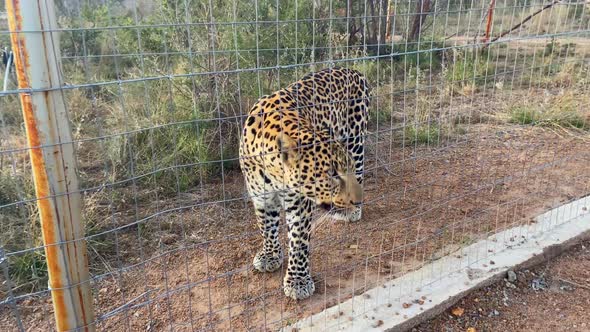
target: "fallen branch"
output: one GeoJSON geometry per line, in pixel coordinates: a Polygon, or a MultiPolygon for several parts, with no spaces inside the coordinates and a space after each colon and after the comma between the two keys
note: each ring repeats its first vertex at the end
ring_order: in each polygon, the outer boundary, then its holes
{"type": "Polygon", "coordinates": [[[566,279],[560,278],[555,278],[558,280],[565,283],[575,286],[579,288],[584,288],[582,289],[590,290],[590,286],[583,285],[566,279]]]}
{"type": "Polygon", "coordinates": [[[510,29],[503,32],[497,37],[491,40],[491,42],[483,46],[484,49],[489,46],[490,43],[494,43],[495,42],[501,38],[518,29],[524,24],[530,20],[537,15],[546,10],[561,2],[561,0],[554,0],[554,1],[548,4],[543,7],[525,18],[519,23],[514,26],[510,29]]]}
{"type": "Polygon", "coordinates": [[[445,37],[444,41],[445,39],[445,41],[450,39],[456,36],[458,33],[453,33],[452,35],[445,37]]]}

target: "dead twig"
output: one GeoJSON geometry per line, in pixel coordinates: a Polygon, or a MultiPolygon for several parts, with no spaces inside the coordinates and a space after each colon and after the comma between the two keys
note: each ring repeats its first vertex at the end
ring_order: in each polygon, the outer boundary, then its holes
{"type": "Polygon", "coordinates": [[[580,284],[566,279],[560,278],[556,278],[556,279],[562,282],[570,284],[574,286],[588,290],[590,290],[590,286],[580,284]]]}
{"type": "Polygon", "coordinates": [[[381,159],[380,157],[376,156],[375,155],[376,160],[382,165],[378,165],[381,167],[386,170],[386,172],[390,174],[391,175],[395,175],[390,169],[386,162],[381,159]]]}
{"type": "Polygon", "coordinates": [[[450,39],[456,36],[458,33],[456,32],[457,33],[453,33],[452,35],[445,37],[444,41],[445,39],[445,41],[450,39]]]}

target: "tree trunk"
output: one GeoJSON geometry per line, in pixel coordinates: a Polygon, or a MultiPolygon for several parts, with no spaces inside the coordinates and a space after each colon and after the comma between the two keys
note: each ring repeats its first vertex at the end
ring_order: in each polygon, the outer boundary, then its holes
{"type": "Polygon", "coordinates": [[[430,11],[431,4],[431,0],[418,0],[417,5],[416,12],[414,16],[412,27],[407,39],[413,41],[417,39],[420,34],[425,21],[430,11]]]}
{"type": "Polygon", "coordinates": [[[387,25],[388,11],[387,13],[388,7],[388,0],[381,0],[379,14],[380,15],[379,20],[379,36],[378,40],[379,44],[385,44],[386,42],[387,25]]]}
{"type": "Polygon", "coordinates": [[[378,26],[377,21],[378,23],[378,19],[376,16],[375,5],[374,0],[368,0],[370,12],[370,17],[371,15],[370,21],[367,22],[367,25],[371,25],[367,32],[368,33],[368,37],[365,42],[369,45],[373,45],[377,43],[378,26]]]}
{"type": "Polygon", "coordinates": [[[354,16],[354,11],[352,7],[353,3],[352,4],[352,0],[348,0],[347,3],[346,15],[348,22],[348,45],[350,46],[355,45],[356,41],[356,33],[358,32],[358,28],[357,28],[354,16]]]}
{"type": "Polygon", "coordinates": [[[386,41],[390,41],[393,36],[393,20],[392,20],[394,13],[395,9],[393,5],[391,0],[387,0],[387,7],[386,28],[386,35],[385,37],[386,41]]]}

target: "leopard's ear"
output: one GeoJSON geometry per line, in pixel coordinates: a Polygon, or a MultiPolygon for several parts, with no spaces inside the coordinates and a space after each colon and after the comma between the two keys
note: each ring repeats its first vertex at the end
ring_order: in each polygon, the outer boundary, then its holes
{"type": "Polygon", "coordinates": [[[291,166],[296,165],[299,159],[299,153],[298,148],[297,141],[288,135],[281,132],[277,139],[278,148],[280,152],[281,158],[284,164],[291,166]]]}
{"type": "Polygon", "coordinates": [[[345,168],[341,169],[336,166],[336,171],[346,173],[351,172],[354,167],[354,161],[352,157],[346,148],[342,141],[332,140],[330,143],[331,152],[332,154],[332,158],[339,161],[338,165],[345,168]]]}

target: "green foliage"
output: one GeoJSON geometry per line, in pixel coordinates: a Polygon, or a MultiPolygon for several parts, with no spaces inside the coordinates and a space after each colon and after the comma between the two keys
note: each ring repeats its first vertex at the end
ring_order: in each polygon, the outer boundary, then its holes
{"type": "MultiPolygon", "coordinates": [[[[0,206],[2,206],[0,216],[0,247],[10,252],[20,251],[41,244],[41,236],[39,228],[35,225],[37,218],[34,206],[36,202],[18,203],[22,201],[34,199],[33,186],[30,175],[26,177],[21,174],[14,174],[0,171],[0,206]]],[[[12,288],[21,291],[33,291],[41,289],[46,285],[47,275],[47,270],[43,251],[28,251],[11,256],[8,260],[9,275],[12,288]]]]}
{"type": "Polygon", "coordinates": [[[551,58],[556,58],[563,57],[569,54],[571,55],[575,53],[576,47],[576,43],[571,43],[561,44],[553,37],[550,42],[546,44],[545,49],[544,47],[543,56],[551,58]]]}
{"type": "MultiPolygon", "coordinates": [[[[586,7],[588,5],[581,1],[573,3],[567,5],[568,11],[567,18],[573,20],[577,20],[581,19],[585,16],[584,11],[589,9],[585,9],[585,5],[586,7]]],[[[587,13],[586,16],[587,18],[587,13]]]]}
{"type": "Polygon", "coordinates": [[[200,99],[194,99],[184,82],[176,83],[157,81],[149,84],[130,87],[129,95],[123,108],[112,109],[108,125],[113,128],[128,128],[130,133],[118,136],[107,142],[111,162],[115,167],[114,173],[118,179],[127,179],[133,176],[141,178],[142,184],[150,188],[160,188],[168,194],[184,191],[213,175],[218,175],[221,168],[235,167],[234,163],[225,162],[222,166],[222,160],[236,158],[237,122],[218,120],[217,101],[207,99],[207,93],[200,99]]]}
{"type": "Polygon", "coordinates": [[[31,177],[20,174],[14,174],[9,171],[4,171],[0,170],[0,206],[2,206],[0,216],[0,246],[8,250],[19,250],[23,248],[22,234],[27,234],[32,238],[36,238],[40,236],[35,230],[31,221],[36,220],[34,217],[35,213],[33,206],[35,202],[21,203],[18,202],[34,199],[34,189],[31,177]],[[22,236],[14,236],[19,233],[22,236]]]}
{"type": "MultiPolygon", "coordinates": [[[[11,94],[0,97],[0,109],[2,113],[0,116],[0,126],[4,126],[3,130],[9,130],[15,132],[21,132],[22,114],[21,107],[19,97],[15,94],[11,94]]],[[[8,87],[10,89],[16,89],[16,77],[13,76],[8,87]]],[[[4,74],[2,68],[0,65],[0,73],[4,74]]],[[[3,80],[3,75],[0,75],[0,80],[4,81],[3,80]]]]}
{"type": "MultiPolygon", "coordinates": [[[[16,178],[11,176],[7,174],[0,173],[0,206],[6,205],[20,201],[19,189],[19,185],[16,178]]],[[[13,205],[3,208],[2,213],[16,213],[16,206],[13,205]]]]}
{"type": "Polygon", "coordinates": [[[533,125],[537,123],[539,116],[539,112],[531,108],[524,106],[516,106],[510,110],[510,122],[512,123],[524,125],[533,125]]]}
{"type": "MultiPolygon", "coordinates": [[[[71,28],[71,30],[61,35],[61,52],[63,57],[87,57],[89,61],[85,63],[79,60],[75,63],[64,61],[64,66],[73,66],[93,71],[100,75],[95,79],[102,80],[112,80],[117,79],[123,69],[134,65],[134,60],[125,54],[137,53],[137,37],[134,29],[105,29],[110,26],[130,26],[134,24],[133,19],[120,7],[114,3],[98,4],[87,3],[82,7],[78,16],[60,16],[60,25],[64,28],[71,28]]],[[[74,81],[73,83],[86,83],[74,81]]]]}
{"type": "Polygon", "coordinates": [[[369,120],[371,126],[374,126],[378,124],[382,126],[389,126],[392,120],[392,109],[387,107],[386,105],[380,105],[379,109],[374,109],[369,120]]]}
{"type": "Polygon", "coordinates": [[[445,68],[444,73],[445,80],[453,87],[479,86],[487,82],[489,76],[494,75],[494,66],[492,62],[487,60],[490,58],[487,53],[483,53],[476,50],[472,50],[462,51],[456,50],[447,67],[445,68]]]}
{"type": "Polygon", "coordinates": [[[44,288],[47,284],[48,275],[47,268],[44,252],[35,250],[22,253],[12,256],[8,259],[10,281],[13,283],[12,288],[20,292],[33,292],[44,288]]]}
{"type": "Polygon", "coordinates": [[[405,127],[405,131],[404,133],[406,140],[409,144],[437,144],[442,137],[442,132],[440,126],[434,123],[419,123],[414,125],[410,124],[405,127]]]}
{"type": "Polygon", "coordinates": [[[394,48],[394,53],[398,53],[402,55],[394,58],[398,62],[404,63],[407,68],[419,68],[420,70],[439,69],[441,65],[442,55],[442,51],[438,51],[443,47],[443,43],[441,40],[431,39],[424,39],[419,42],[412,42],[396,44],[394,48]]]}
{"type": "Polygon", "coordinates": [[[569,104],[565,103],[566,104],[558,104],[546,109],[539,109],[525,105],[513,106],[509,111],[509,122],[515,124],[565,128],[588,129],[590,125],[577,108],[569,104]]]}
{"type": "MultiPolygon", "coordinates": [[[[576,43],[571,43],[561,44],[553,38],[550,42],[546,44],[542,51],[538,52],[536,61],[539,65],[534,68],[532,74],[534,79],[543,81],[551,80],[569,66],[578,64],[574,63],[568,63],[563,59],[574,56],[576,52],[576,43]]],[[[573,76],[577,76],[574,71],[573,76]]]]}

